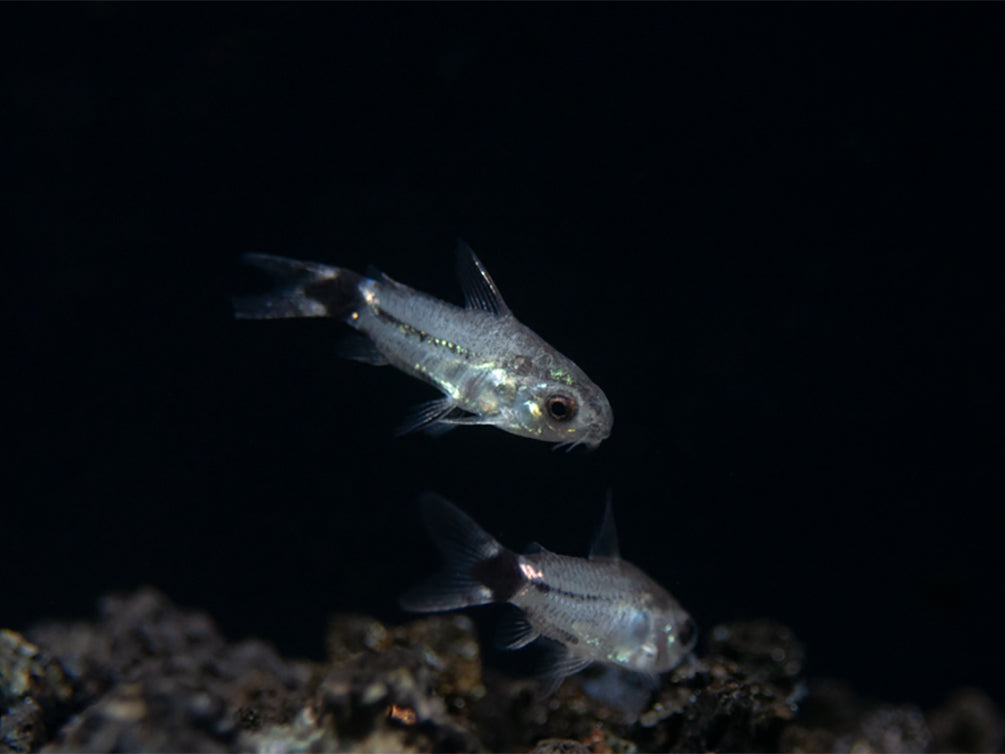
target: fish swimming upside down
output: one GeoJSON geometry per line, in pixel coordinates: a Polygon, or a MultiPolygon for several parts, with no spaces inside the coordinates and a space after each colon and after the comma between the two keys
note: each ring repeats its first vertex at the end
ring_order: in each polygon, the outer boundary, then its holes
{"type": "Polygon", "coordinates": [[[425,494],[419,501],[428,531],[447,560],[445,572],[401,597],[402,608],[415,612],[437,612],[504,601],[520,609],[520,616],[502,630],[500,645],[516,650],[543,636],[553,641],[552,661],[545,671],[555,684],[594,663],[639,675],[651,689],[657,684],[658,674],[668,671],[688,657],[697,640],[697,629],[685,609],[664,589],[635,566],[620,559],[610,502],[588,559],[559,555],[536,544],[520,555],[504,547],[461,510],[437,494],[425,494]]]}
{"type": "Polygon", "coordinates": [[[390,364],[437,387],[445,396],[419,406],[398,432],[402,433],[421,428],[436,433],[461,425],[489,425],[517,435],[568,446],[583,444],[595,447],[610,435],[614,417],[605,394],[582,370],[514,317],[482,263],[465,244],[458,247],[458,270],[467,305],[459,307],[413,289],[379,273],[370,278],[343,268],[261,254],[246,254],[243,259],[275,276],[281,287],[264,295],[235,298],[234,313],[238,319],[269,319],[295,317],[330,317],[342,320],[360,333],[342,355],[374,365],[390,364]]]}

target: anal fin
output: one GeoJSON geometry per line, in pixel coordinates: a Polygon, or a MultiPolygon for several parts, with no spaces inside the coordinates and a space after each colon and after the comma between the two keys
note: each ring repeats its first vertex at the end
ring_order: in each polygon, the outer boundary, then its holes
{"type": "Polygon", "coordinates": [[[443,397],[417,405],[395,432],[398,436],[419,430],[434,436],[441,435],[456,426],[469,425],[493,425],[492,419],[469,413],[458,407],[450,397],[443,397]]]}
{"type": "Polygon", "coordinates": [[[340,357],[376,366],[384,366],[390,363],[369,337],[358,333],[348,332],[336,342],[336,351],[340,357]]]}

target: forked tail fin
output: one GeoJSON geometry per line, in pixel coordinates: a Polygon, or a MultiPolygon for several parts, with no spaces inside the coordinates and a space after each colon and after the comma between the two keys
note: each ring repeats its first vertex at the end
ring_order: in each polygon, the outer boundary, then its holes
{"type": "Polygon", "coordinates": [[[243,256],[244,261],[269,273],[280,286],[267,294],[238,297],[233,298],[234,316],[239,319],[269,319],[295,317],[329,317],[346,320],[363,305],[359,284],[364,278],[357,273],[342,268],[262,254],[249,253],[243,256]]]}
{"type": "Polygon", "coordinates": [[[422,517],[431,537],[441,551],[446,562],[444,570],[424,584],[411,590],[401,597],[400,604],[406,610],[414,612],[440,612],[476,605],[508,601],[523,584],[524,578],[520,570],[517,555],[504,547],[461,510],[439,495],[428,493],[420,498],[422,517]]]}

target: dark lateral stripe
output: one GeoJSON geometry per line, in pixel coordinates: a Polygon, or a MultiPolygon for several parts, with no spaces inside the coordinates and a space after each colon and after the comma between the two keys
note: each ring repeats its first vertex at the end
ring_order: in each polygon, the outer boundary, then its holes
{"type": "Polygon", "coordinates": [[[552,593],[557,596],[566,597],[570,599],[587,602],[600,601],[607,601],[608,598],[598,595],[582,594],[564,590],[540,581],[533,581],[533,585],[540,593],[552,593]]]}
{"type": "Polygon", "coordinates": [[[574,645],[579,643],[579,638],[574,634],[570,632],[566,631],[559,631],[562,634],[561,639],[562,643],[574,645]]]}
{"type": "Polygon", "coordinates": [[[432,345],[444,348],[468,359],[470,358],[470,351],[462,346],[430,334],[412,325],[397,318],[380,308],[374,310],[378,318],[401,329],[405,335],[414,335],[422,342],[427,342],[432,345]]]}
{"type": "Polygon", "coordinates": [[[503,602],[509,601],[524,585],[525,579],[520,571],[517,557],[513,552],[504,549],[496,556],[475,563],[472,569],[472,576],[491,590],[494,601],[503,602]]]}

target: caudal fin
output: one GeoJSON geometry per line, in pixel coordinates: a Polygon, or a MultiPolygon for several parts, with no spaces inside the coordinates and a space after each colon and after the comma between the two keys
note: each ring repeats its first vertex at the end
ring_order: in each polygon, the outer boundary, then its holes
{"type": "Polygon", "coordinates": [[[234,316],[239,319],[269,319],[295,317],[330,317],[345,320],[362,307],[362,297],[358,285],[364,278],[357,273],[342,268],[262,254],[249,253],[243,256],[244,261],[269,273],[280,286],[267,294],[238,297],[233,298],[234,316]]]}
{"type": "Polygon", "coordinates": [[[419,499],[423,520],[430,535],[444,556],[445,568],[440,574],[401,597],[400,604],[406,610],[414,612],[438,612],[508,600],[523,583],[517,556],[494,539],[466,514],[441,496],[429,492],[419,499]]]}

